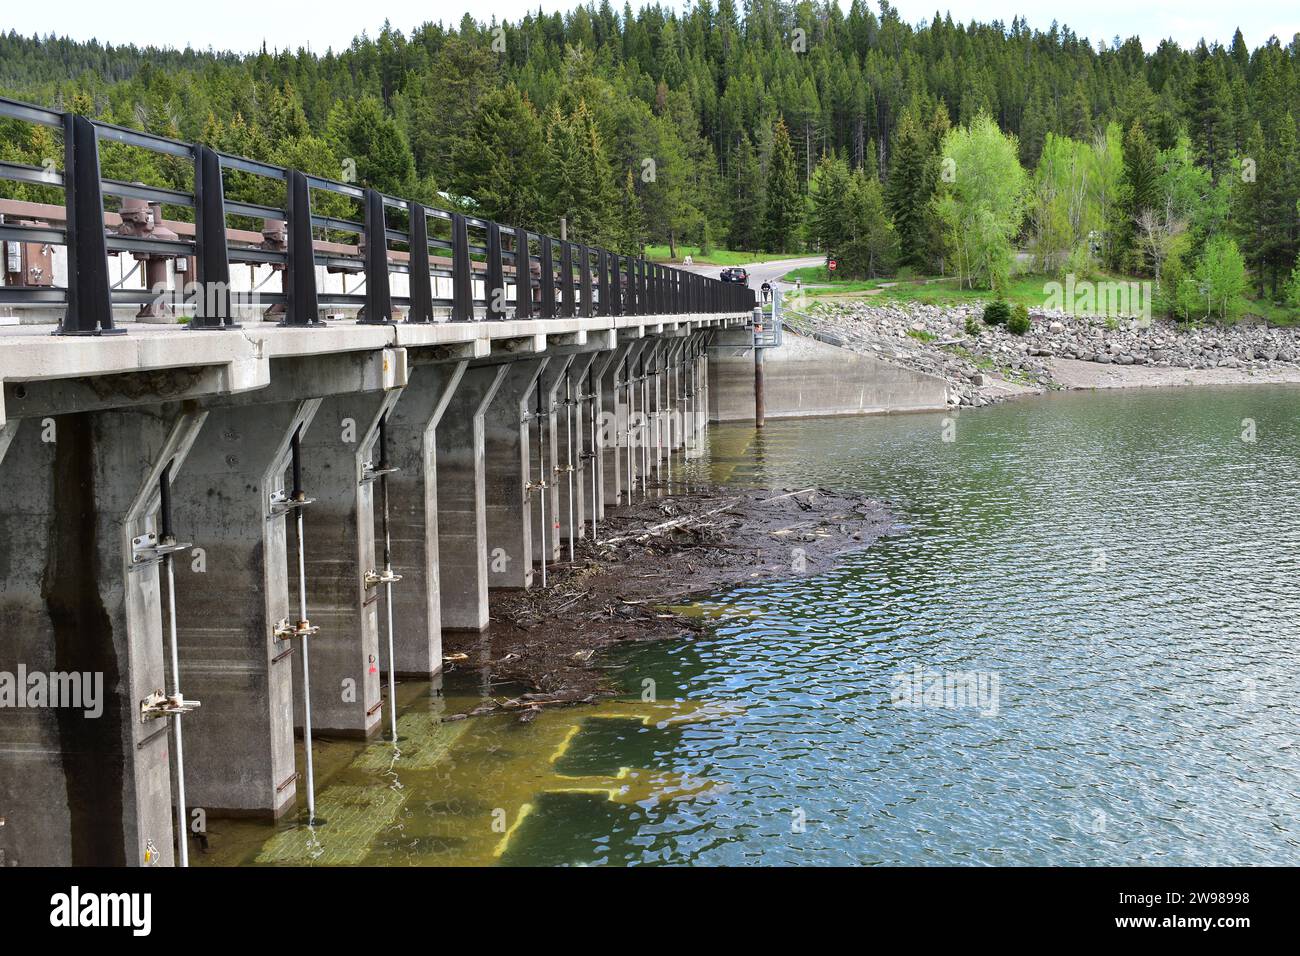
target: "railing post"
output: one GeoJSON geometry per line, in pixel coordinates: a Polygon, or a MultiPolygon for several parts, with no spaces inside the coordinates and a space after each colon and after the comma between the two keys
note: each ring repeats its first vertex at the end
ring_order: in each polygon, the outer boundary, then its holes
{"type": "Polygon", "coordinates": [[[416,323],[431,323],[433,316],[432,290],[427,233],[426,211],[422,204],[409,200],[408,205],[409,231],[409,293],[410,305],[406,321],[416,323]]]}
{"type": "Polygon", "coordinates": [[[502,320],[506,319],[505,304],[505,287],[500,226],[494,222],[489,222],[487,228],[486,256],[487,254],[485,294],[487,319],[502,320]]]}
{"type": "Polygon", "coordinates": [[[197,304],[195,314],[188,325],[190,329],[211,330],[236,327],[231,312],[231,288],[224,205],[223,177],[218,153],[202,144],[195,146],[195,180],[197,304]]]}
{"type": "Polygon", "coordinates": [[[516,319],[530,319],[533,315],[531,259],[527,229],[518,226],[515,230],[515,273],[516,295],[516,319]]]}
{"type": "Polygon", "coordinates": [[[638,264],[638,314],[645,315],[651,314],[652,308],[650,298],[649,276],[650,266],[643,258],[638,264]]]}
{"type": "Polygon", "coordinates": [[[641,311],[640,303],[637,302],[637,260],[632,258],[632,256],[628,256],[628,306],[626,312],[630,315],[636,315],[636,313],[641,311]]]}
{"type": "Polygon", "coordinates": [[[475,317],[474,312],[472,276],[468,243],[468,227],[464,215],[453,212],[451,232],[453,257],[452,297],[453,301],[452,312],[452,321],[473,321],[475,317]]]}
{"type": "Polygon", "coordinates": [[[306,174],[290,168],[287,172],[287,197],[286,212],[289,233],[286,257],[287,280],[285,285],[287,296],[285,316],[280,324],[285,326],[308,327],[325,325],[319,318],[309,185],[306,174]]]}
{"type": "MultiPolygon", "coordinates": [[[[580,250],[581,316],[590,317],[594,315],[592,277],[590,265],[592,248],[586,245],[580,245],[580,250]]],[[[602,295],[602,311],[604,306],[602,295]]]]}
{"type": "Polygon", "coordinates": [[[546,319],[555,318],[554,260],[552,238],[544,234],[541,238],[540,261],[541,274],[540,278],[541,308],[540,317],[546,319]]]}
{"type": "Polygon", "coordinates": [[[605,249],[597,249],[597,279],[599,295],[598,312],[599,316],[608,316],[617,314],[615,302],[611,289],[609,263],[610,254],[605,249]]]}
{"type": "Polygon", "coordinates": [[[64,115],[66,244],[68,261],[67,309],[57,334],[73,335],[120,334],[126,330],[114,327],[111,290],[107,264],[107,250],[96,129],[90,119],[69,113],[64,115]]]}
{"type": "Polygon", "coordinates": [[[610,275],[611,301],[611,315],[623,315],[625,310],[625,300],[622,287],[622,273],[620,257],[614,253],[608,253],[608,264],[610,275]]]}
{"type": "Polygon", "coordinates": [[[373,187],[365,190],[365,251],[366,301],[363,315],[357,320],[363,324],[388,324],[392,322],[392,310],[387,253],[386,225],[383,195],[373,187]]]}
{"type": "Polygon", "coordinates": [[[575,293],[572,256],[573,243],[562,240],[561,245],[560,267],[561,271],[561,292],[562,312],[565,317],[573,317],[577,315],[575,304],[575,293]]]}
{"type": "Polygon", "coordinates": [[[625,264],[620,263],[619,269],[625,278],[625,284],[622,290],[622,296],[623,314],[628,315],[636,314],[636,298],[634,261],[632,257],[628,256],[625,264]]]}

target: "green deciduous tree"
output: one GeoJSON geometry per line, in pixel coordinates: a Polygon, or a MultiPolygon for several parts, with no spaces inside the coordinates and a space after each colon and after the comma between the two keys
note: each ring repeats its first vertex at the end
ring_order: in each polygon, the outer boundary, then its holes
{"type": "Polygon", "coordinates": [[[1210,239],[1197,266],[1195,277],[1199,287],[1199,297],[1204,306],[1206,316],[1226,320],[1234,318],[1239,314],[1248,283],[1245,262],[1234,240],[1226,236],[1217,236],[1210,239]]]}
{"type": "Polygon", "coordinates": [[[1015,242],[1024,214],[1026,175],[1018,160],[1018,145],[1014,137],[1003,134],[989,115],[981,113],[970,126],[952,129],[943,141],[943,158],[950,163],[951,177],[942,178],[935,202],[936,213],[943,226],[943,234],[952,270],[965,287],[1000,289],[1006,286],[1014,261],[1015,242]]]}

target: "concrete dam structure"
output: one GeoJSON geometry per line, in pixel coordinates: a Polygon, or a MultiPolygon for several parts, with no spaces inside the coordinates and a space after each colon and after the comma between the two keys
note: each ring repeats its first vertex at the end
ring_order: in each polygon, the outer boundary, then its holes
{"type": "Polygon", "coordinates": [[[442,668],[441,630],[485,628],[491,589],[534,586],[542,566],[663,467],[665,458],[697,450],[705,424],[704,340],[710,332],[744,317],[682,314],[297,330],[260,326],[217,335],[151,327],[109,340],[70,342],[33,325],[4,336],[5,422],[0,432],[4,560],[0,565],[0,653],[32,674],[103,674],[102,715],[67,708],[0,708],[0,794],[6,818],[0,839],[8,863],[172,863],[174,744],[165,718],[195,700],[202,705],[184,719],[184,771],[188,804],[211,814],[279,816],[297,803],[302,770],[295,766],[294,739],[310,703],[312,727],[319,733],[367,737],[382,728],[387,674],[428,678],[442,668]],[[169,702],[168,628],[175,625],[182,700],[169,702]],[[384,476],[392,535],[389,561],[383,559],[379,482],[384,476]],[[389,660],[382,620],[389,613],[399,622],[389,660]],[[310,646],[311,697],[304,696],[300,657],[310,646]],[[301,543],[308,593],[301,595],[295,569],[301,543]],[[174,560],[171,582],[160,557],[174,560]],[[386,567],[401,580],[386,588],[386,567]]]}
{"type": "MultiPolygon", "coordinates": [[[[0,178],[63,190],[63,203],[4,202],[0,234],[13,265],[0,292],[0,506],[0,865],[185,865],[190,813],[278,819],[304,799],[313,818],[312,733],[366,739],[394,722],[395,678],[429,679],[443,668],[442,632],[487,628],[492,590],[535,587],[572,542],[596,531],[605,511],[647,492],[674,457],[697,454],[709,419],[744,418],[744,392],[754,384],[746,341],[755,297],[750,289],[576,243],[78,117],[0,99],[0,116],[53,127],[64,138],[62,173],[0,162],[0,178]],[[193,166],[187,190],[102,179],[98,150],[107,141],[153,150],[193,166]],[[229,195],[228,172],[269,181],[279,192],[279,206],[229,195]]],[[[942,383],[841,354],[808,356],[800,345],[774,375],[773,414],[815,414],[943,407],[942,383]]]]}
{"type": "Polygon", "coordinates": [[[0,101],[0,116],[50,127],[63,136],[62,172],[0,163],[0,178],[63,190],[63,201],[5,208],[6,282],[0,290],[0,383],[0,864],[168,865],[187,862],[188,811],[275,818],[312,793],[311,732],[364,738],[379,732],[396,675],[430,678],[442,669],[442,629],[484,629],[492,588],[530,588],[544,567],[675,456],[698,450],[706,418],[705,340],[713,329],[744,323],[754,300],[749,290],[633,258],[179,142],[11,101],[0,101]],[[100,142],[150,149],[191,165],[186,190],[101,178],[100,142]],[[281,198],[274,207],[227,194],[230,171],[267,181],[281,198]],[[144,271],[133,285],[121,262],[131,257],[144,271]],[[295,732],[304,735],[306,767],[295,761],[295,732]],[[352,289],[325,286],[331,276],[353,277],[352,289]],[[192,214],[167,220],[162,209],[179,206],[192,214]]]}

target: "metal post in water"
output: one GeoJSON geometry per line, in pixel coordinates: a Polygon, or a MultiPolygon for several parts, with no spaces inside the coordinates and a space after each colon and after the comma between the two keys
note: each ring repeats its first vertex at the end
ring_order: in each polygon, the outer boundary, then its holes
{"type": "Polygon", "coordinates": [[[598,414],[597,397],[594,391],[592,372],[589,364],[588,369],[588,393],[591,404],[591,445],[592,479],[592,532],[593,544],[598,544],[598,519],[599,505],[596,500],[598,495],[603,496],[603,489],[598,487],[598,458],[602,450],[597,443],[597,420],[598,414]]]}
{"type": "Polygon", "coordinates": [[[654,451],[654,467],[657,483],[662,480],[662,437],[661,433],[662,419],[662,397],[661,393],[662,379],[662,357],[657,350],[654,357],[654,386],[655,408],[653,421],[654,451]]]}
{"type": "Polygon", "coordinates": [[[755,328],[753,336],[754,368],[755,427],[759,429],[763,428],[765,424],[765,406],[764,381],[765,349],[760,347],[758,340],[763,321],[761,308],[756,307],[753,312],[753,321],[755,328]]]}
{"type": "MultiPolygon", "coordinates": [[[[188,819],[184,772],[182,714],[176,711],[172,714],[177,782],[177,800],[176,807],[180,866],[188,868],[188,819]]],[[[169,645],[172,674],[172,695],[176,705],[184,704],[180,682],[175,590],[174,555],[169,551],[162,556],[166,574],[169,623],[169,645]]],[[[170,477],[172,462],[168,461],[160,477],[160,546],[166,548],[176,544],[171,518],[170,477]]]]}
{"type": "Polygon", "coordinates": [[[300,424],[292,436],[291,447],[292,475],[293,485],[291,497],[296,513],[296,531],[298,556],[298,573],[299,619],[296,631],[301,636],[304,713],[304,743],[308,816],[308,825],[316,823],[315,807],[309,648],[311,628],[307,614],[304,521],[303,509],[307,500],[302,485],[300,437],[302,428],[300,424]]]}
{"type": "Polygon", "coordinates": [[[379,421],[378,434],[379,456],[378,467],[381,497],[385,594],[387,625],[388,667],[388,682],[391,738],[394,748],[398,744],[396,687],[395,674],[396,669],[393,612],[393,584],[396,579],[393,572],[391,560],[391,539],[389,517],[388,472],[390,468],[387,454],[386,431],[387,413],[379,421]]]}
{"type": "Polygon", "coordinates": [[[573,403],[570,373],[566,368],[565,376],[566,404],[566,418],[568,497],[568,527],[570,563],[575,563],[575,543],[576,531],[574,525],[574,470],[573,447],[574,436],[573,429],[573,403]]]}
{"type": "Polygon", "coordinates": [[[632,401],[632,387],[629,377],[628,368],[630,364],[625,356],[623,364],[623,387],[625,392],[626,412],[625,416],[626,420],[624,432],[626,449],[626,465],[627,477],[624,504],[630,507],[631,501],[632,477],[633,473],[632,460],[632,416],[633,412],[632,401]]]}
{"type": "Polygon", "coordinates": [[[679,399],[681,406],[681,418],[682,430],[681,434],[683,463],[689,458],[689,431],[687,427],[690,396],[689,391],[689,358],[692,340],[688,337],[684,347],[681,359],[679,373],[679,399]]]}
{"type": "Polygon", "coordinates": [[[639,376],[642,404],[642,412],[638,432],[642,446],[641,453],[642,468],[641,473],[641,489],[644,498],[647,494],[647,480],[649,468],[649,439],[647,418],[648,412],[648,380],[645,369],[644,350],[639,363],[639,376]]]}
{"type": "Polygon", "coordinates": [[[542,588],[547,588],[547,523],[546,500],[547,496],[546,469],[546,448],[545,437],[546,425],[542,417],[542,399],[543,382],[540,375],[537,382],[537,412],[539,435],[539,460],[541,537],[541,562],[542,588]]]}

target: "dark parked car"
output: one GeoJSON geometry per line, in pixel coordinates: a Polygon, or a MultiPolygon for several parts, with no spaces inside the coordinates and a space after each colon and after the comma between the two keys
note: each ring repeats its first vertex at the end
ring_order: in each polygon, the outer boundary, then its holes
{"type": "Polygon", "coordinates": [[[744,284],[748,284],[748,273],[744,268],[738,267],[730,267],[722,270],[720,274],[721,281],[728,282],[732,282],[744,284]]]}

